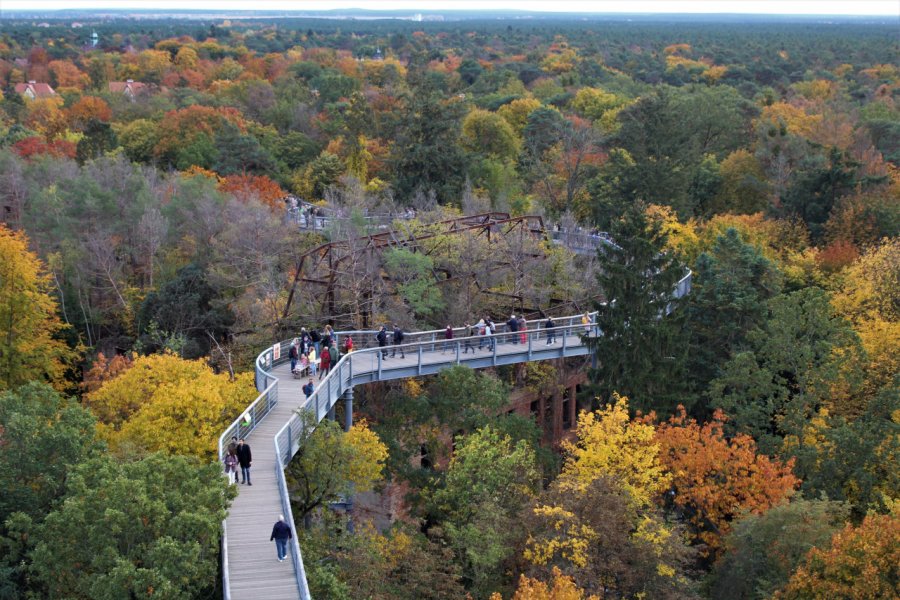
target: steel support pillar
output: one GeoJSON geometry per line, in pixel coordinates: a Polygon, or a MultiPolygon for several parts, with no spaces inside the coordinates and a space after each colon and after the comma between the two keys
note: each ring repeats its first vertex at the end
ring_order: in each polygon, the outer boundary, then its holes
{"type": "Polygon", "coordinates": [[[353,388],[351,387],[344,391],[343,395],[345,408],[345,421],[344,430],[347,431],[352,427],[353,421],[353,388]]]}

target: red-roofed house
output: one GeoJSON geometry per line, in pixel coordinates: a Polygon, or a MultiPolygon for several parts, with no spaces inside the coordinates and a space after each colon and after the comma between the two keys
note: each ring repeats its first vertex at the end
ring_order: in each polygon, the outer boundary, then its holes
{"type": "Polygon", "coordinates": [[[22,83],[16,84],[15,89],[16,92],[31,99],[52,97],[56,95],[52,87],[46,83],[38,83],[32,80],[27,83],[22,83]]]}
{"type": "Polygon", "coordinates": [[[108,86],[111,93],[119,93],[123,94],[132,100],[138,95],[147,91],[148,91],[148,85],[141,82],[136,82],[130,79],[129,79],[124,82],[109,82],[108,86]]]}

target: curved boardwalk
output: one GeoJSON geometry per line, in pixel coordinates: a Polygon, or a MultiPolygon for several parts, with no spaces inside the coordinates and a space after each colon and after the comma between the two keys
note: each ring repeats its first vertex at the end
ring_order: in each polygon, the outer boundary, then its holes
{"type": "MultiPolygon", "coordinates": [[[[232,435],[244,435],[252,450],[252,486],[238,485],[240,493],[231,508],[224,525],[223,578],[226,598],[266,600],[309,598],[298,545],[292,545],[290,561],[277,562],[274,544],[269,539],[272,527],[280,513],[292,520],[284,498],[283,467],[296,451],[300,424],[294,412],[301,408],[314,410],[320,422],[341,396],[352,398],[352,387],[357,384],[431,374],[457,364],[480,368],[531,361],[586,355],[590,352],[581,340],[585,329],[577,316],[556,319],[556,343],[547,345],[547,329],[536,329],[542,322],[530,322],[526,343],[511,343],[520,333],[494,335],[495,349],[477,349],[480,337],[470,338],[473,351],[466,353],[466,338],[457,338],[446,344],[442,331],[406,334],[414,342],[402,345],[405,357],[382,359],[378,349],[361,349],[343,357],[321,384],[316,377],[317,391],[307,403],[300,387],[308,378],[297,380],[292,377],[286,360],[288,341],[262,352],[257,362],[257,385],[263,393],[248,410],[252,416],[251,427],[245,427],[236,421],[220,440],[220,446],[228,443],[232,435]]],[[[356,345],[372,342],[373,332],[352,333],[356,345]]]]}

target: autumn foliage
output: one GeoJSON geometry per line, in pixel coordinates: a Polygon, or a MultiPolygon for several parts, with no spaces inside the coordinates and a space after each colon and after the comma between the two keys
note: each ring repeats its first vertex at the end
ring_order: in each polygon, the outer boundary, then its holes
{"type": "Polygon", "coordinates": [[[265,175],[244,174],[230,175],[222,179],[218,185],[219,190],[233,195],[241,201],[246,202],[253,200],[259,200],[274,210],[283,210],[284,206],[283,199],[286,193],[278,184],[265,175]]]}
{"type": "Polygon", "coordinates": [[[232,383],[226,375],[215,374],[203,361],[185,360],[169,354],[138,357],[132,366],[84,396],[85,402],[98,419],[98,432],[114,450],[126,451],[135,448],[148,452],[161,451],[210,459],[216,455],[218,436],[252,399],[254,394],[252,373],[241,374],[232,383]]]}
{"type": "Polygon", "coordinates": [[[57,315],[57,303],[50,294],[50,278],[44,271],[44,264],[28,247],[28,241],[24,233],[10,231],[5,224],[0,223],[0,390],[7,390],[34,380],[50,382],[59,386],[63,385],[66,366],[74,358],[74,352],[56,337],[65,327],[57,315]]]}
{"type": "Polygon", "coordinates": [[[852,600],[869,600],[897,598],[900,593],[900,516],[893,514],[867,516],[857,528],[850,524],[833,537],[830,548],[813,548],[782,591],[774,595],[777,600],[801,600],[809,598],[840,598],[852,600]]]}
{"type": "Polygon", "coordinates": [[[665,498],[685,514],[692,525],[696,540],[706,546],[705,554],[712,555],[720,550],[723,535],[729,530],[731,521],[745,512],[759,514],[790,496],[800,482],[791,472],[793,460],[784,463],[757,453],[756,442],[749,436],[742,433],[727,439],[724,429],[727,419],[721,411],[716,411],[710,421],[702,425],[687,417],[682,406],[679,413],[657,426],[655,440],[660,449],[660,460],[672,477],[672,496],[665,498]]]}
{"type": "Polygon", "coordinates": [[[23,158],[29,159],[45,155],[74,159],[76,154],[76,145],[68,140],[56,139],[48,143],[41,138],[32,136],[18,141],[12,147],[15,152],[23,158]]]}
{"type": "MultiPolygon", "coordinates": [[[[558,568],[554,567],[552,583],[549,585],[542,581],[521,575],[518,587],[511,600],[599,600],[598,596],[593,595],[587,596],[575,583],[572,578],[564,575],[558,568]]],[[[491,596],[491,600],[502,600],[502,596],[496,593],[491,596]]]]}
{"type": "Polygon", "coordinates": [[[85,374],[82,386],[86,393],[90,393],[96,391],[108,381],[117,377],[133,366],[133,360],[130,356],[124,355],[114,355],[111,359],[107,359],[101,351],[98,355],[90,369],[85,374]]]}

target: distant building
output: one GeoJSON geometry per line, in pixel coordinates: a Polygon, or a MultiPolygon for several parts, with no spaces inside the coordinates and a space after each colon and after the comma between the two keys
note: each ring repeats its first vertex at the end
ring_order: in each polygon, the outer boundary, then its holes
{"type": "Polygon", "coordinates": [[[373,57],[373,60],[380,61],[384,58],[381,50],[380,47],[376,47],[376,49],[375,53],[373,57]]]}
{"type": "Polygon", "coordinates": [[[30,99],[43,98],[47,98],[55,96],[56,94],[52,87],[46,83],[39,83],[33,80],[32,80],[27,83],[22,83],[16,84],[15,89],[16,92],[30,99]]]}
{"type": "Polygon", "coordinates": [[[133,101],[137,95],[148,92],[148,88],[147,84],[140,82],[136,82],[131,79],[129,79],[123,82],[109,82],[108,87],[110,93],[121,93],[133,101]]]}
{"type": "Polygon", "coordinates": [[[99,41],[99,39],[98,35],[95,30],[92,30],[91,41],[91,46],[92,48],[97,46],[99,41]]]}
{"type": "Polygon", "coordinates": [[[83,23],[78,22],[74,22],[70,25],[72,29],[81,28],[84,26],[83,23]]]}

